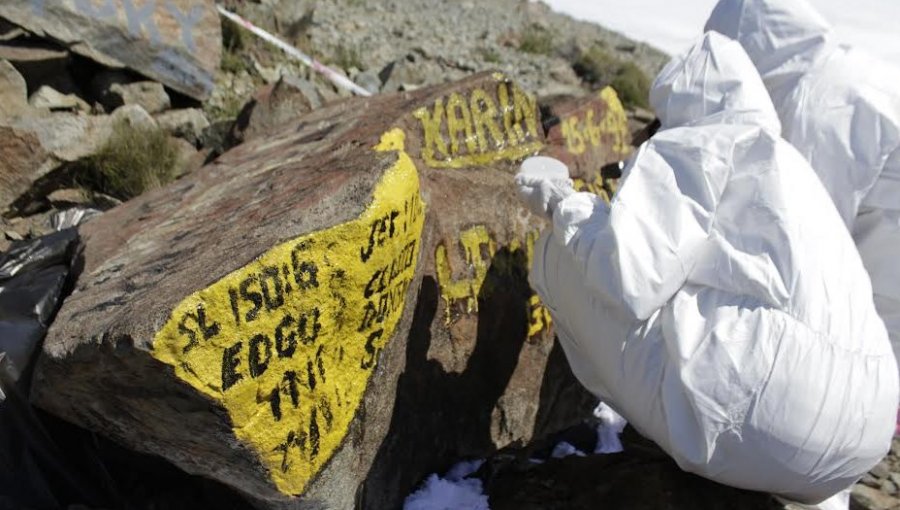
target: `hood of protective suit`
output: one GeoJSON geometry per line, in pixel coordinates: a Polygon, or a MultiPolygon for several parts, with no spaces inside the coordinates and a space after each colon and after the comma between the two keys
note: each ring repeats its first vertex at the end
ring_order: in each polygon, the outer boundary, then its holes
{"type": "Polygon", "coordinates": [[[740,44],[717,33],[708,33],[687,54],[674,58],[659,74],[651,88],[650,101],[664,129],[676,127],[715,124],[742,124],[762,127],[776,134],[781,129],[777,114],[757,71],[740,44]]]}
{"type": "Polygon", "coordinates": [[[774,85],[768,81],[789,81],[805,72],[816,60],[829,43],[831,28],[825,19],[805,0],[722,0],[716,6],[706,24],[705,31],[716,31],[740,42],[769,88],[774,85]]]}

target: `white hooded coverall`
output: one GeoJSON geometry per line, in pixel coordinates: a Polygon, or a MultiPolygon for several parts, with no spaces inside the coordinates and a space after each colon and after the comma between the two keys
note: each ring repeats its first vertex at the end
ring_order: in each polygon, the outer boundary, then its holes
{"type": "Polygon", "coordinates": [[[856,49],[838,45],[828,24],[806,0],[720,0],[707,22],[706,30],[714,30],[740,42],[758,70],[770,94],[783,126],[782,136],[801,152],[819,176],[854,238],[873,285],[876,308],[885,323],[896,355],[900,358],[900,69],[856,49]]]}
{"type": "Polygon", "coordinates": [[[591,193],[574,193],[565,181],[517,177],[520,193],[533,209],[550,209],[552,226],[537,243],[530,281],[551,313],[571,367],[580,382],[671,455],[683,469],[731,486],[771,492],[800,502],[818,503],[847,487],[878,462],[890,446],[898,397],[898,372],[883,323],[875,313],[870,282],[852,240],[828,194],[806,160],[779,136],[780,124],[760,78],[740,45],[717,34],[707,34],[690,52],[672,61],[655,81],[651,97],[663,129],[641,147],[625,168],[618,192],[609,206],[591,193]]]}

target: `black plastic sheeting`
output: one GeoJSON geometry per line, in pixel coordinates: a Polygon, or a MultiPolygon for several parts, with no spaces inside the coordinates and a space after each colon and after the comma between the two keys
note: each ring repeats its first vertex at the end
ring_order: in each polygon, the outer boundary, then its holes
{"type": "MultiPolygon", "coordinates": [[[[0,256],[0,509],[173,509],[249,509],[248,503],[226,486],[200,477],[188,475],[160,458],[129,451],[99,436],[48,414],[32,406],[28,400],[31,375],[45,334],[74,279],[69,271],[77,257],[78,234],[74,228],[66,228],[58,232],[39,238],[15,243],[7,253],[0,256]]],[[[57,221],[59,228],[79,222],[86,215],[78,214],[57,221]]]]}
{"type": "Polygon", "coordinates": [[[17,381],[31,360],[38,344],[43,338],[50,321],[57,309],[58,301],[68,274],[74,246],[78,238],[76,230],[70,228],[37,239],[17,242],[0,260],[0,368],[10,380],[17,381]]]}

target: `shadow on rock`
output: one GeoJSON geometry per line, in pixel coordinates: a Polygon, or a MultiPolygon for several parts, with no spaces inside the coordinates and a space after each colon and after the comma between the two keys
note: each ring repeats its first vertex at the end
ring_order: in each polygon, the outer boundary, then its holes
{"type": "Polygon", "coordinates": [[[417,305],[408,340],[405,372],[399,377],[396,399],[389,431],[377,454],[367,478],[357,496],[357,508],[368,509],[398,508],[411,489],[428,473],[445,471],[453,461],[469,457],[482,457],[496,449],[491,436],[492,413],[498,400],[504,392],[517,365],[520,352],[527,336],[527,302],[531,292],[528,286],[526,262],[522,251],[502,249],[495,254],[478,299],[479,318],[476,344],[462,373],[448,373],[437,360],[427,358],[432,339],[432,326],[441,303],[437,281],[431,276],[424,277],[417,299],[417,305]]]}

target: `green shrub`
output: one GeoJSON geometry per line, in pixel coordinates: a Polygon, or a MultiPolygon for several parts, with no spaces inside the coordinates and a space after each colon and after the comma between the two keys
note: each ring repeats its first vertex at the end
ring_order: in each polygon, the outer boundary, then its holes
{"type": "Polygon", "coordinates": [[[129,199],[151,189],[157,188],[173,180],[176,174],[178,159],[177,147],[164,131],[158,128],[138,128],[123,120],[115,125],[111,137],[97,153],[80,163],[79,180],[83,186],[93,191],[98,191],[125,200],[129,199]]]}
{"type": "Polygon", "coordinates": [[[554,41],[555,37],[553,33],[546,29],[537,25],[532,25],[529,30],[522,34],[518,47],[520,51],[533,54],[548,55],[552,54],[555,49],[554,41]]]}
{"type": "Polygon", "coordinates": [[[359,70],[363,69],[362,59],[358,48],[340,45],[335,49],[333,63],[342,70],[348,71],[353,68],[359,70]]]}
{"type": "Polygon", "coordinates": [[[610,84],[616,91],[623,103],[628,106],[636,106],[644,108],[649,108],[649,94],[651,83],[647,75],[632,62],[624,62],[617,72],[610,84]]]}
{"type": "Polygon", "coordinates": [[[501,62],[501,55],[496,49],[488,47],[482,47],[477,50],[483,60],[488,63],[495,64],[501,62]]]}
{"type": "Polygon", "coordinates": [[[246,36],[244,29],[240,27],[232,21],[222,18],[221,23],[223,50],[220,65],[220,70],[235,74],[247,69],[248,65],[244,56],[246,44],[245,40],[246,36]]]}
{"type": "Polygon", "coordinates": [[[580,55],[573,64],[573,69],[583,80],[597,87],[608,85],[614,87],[625,106],[648,108],[650,80],[642,70],[632,62],[623,60],[611,54],[600,46],[595,46],[580,55]]]}

